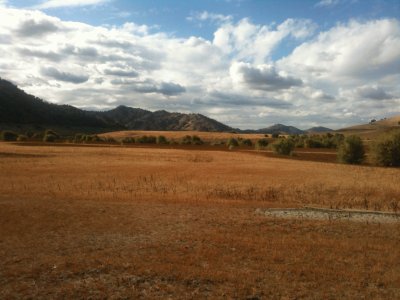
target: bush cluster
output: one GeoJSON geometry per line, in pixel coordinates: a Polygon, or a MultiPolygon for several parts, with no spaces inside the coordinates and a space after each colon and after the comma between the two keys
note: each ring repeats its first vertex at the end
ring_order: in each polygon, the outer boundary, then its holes
{"type": "Polygon", "coordinates": [[[165,136],[161,135],[157,137],[157,144],[168,144],[169,142],[167,138],[165,136]]]}
{"type": "Polygon", "coordinates": [[[327,133],[320,135],[291,135],[290,137],[295,143],[295,147],[300,148],[328,148],[337,149],[339,145],[344,141],[344,135],[336,133],[335,134],[327,133]]]}
{"type": "Polygon", "coordinates": [[[396,131],[398,132],[393,132],[386,135],[382,137],[376,141],[372,148],[373,152],[373,157],[376,164],[382,166],[400,166],[400,131],[396,131]]]}
{"type": "Polygon", "coordinates": [[[255,144],[255,148],[258,150],[265,149],[268,145],[269,144],[268,139],[264,138],[257,140],[255,144]]]}
{"type": "Polygon", "coordinates": [[[43,138],[43,142],[54,142],[59,139],[59,135],[54,131],[50,129],[46,129],[48,130],[45,130],[43,138]]]}
{"type": "Polygon", "coordinates": [[[131,137],[126,137],[122,139],[121,142],[123,144],[131,144],[135,143],[135,139],[131,137]]]}
{"type": "Polygon", "coordinates": [[[273,144],[272,146],[274,150],[275,153],[283,155],[291,155],[295,147],[295,143],[293,139],[289,138],[290,139],[280,139],[273,144]]]}
{"type": "Polygon", "coordinates": [[[157,138],[155,136],[151,136],[143,135],[145,136],[138,137],[136,140],[137,143],[154,144],[157,142],[157,138]]]}
{"type": "Polygon", "coordinates": [[[228,139],[226,143],[226,145],[230,148],[238,147],[239,145],[239,144],[238,140],[232,137],[228,139]]]}
{"type": "Polygon", "coordinates": [[[18,137],[18,134],[14,132],[10,131],[2,131],[0,135],[0,139],[4,141],[16,141],[18,137]]]}
{"type": "Polygon", "coordinates": [[[183,145],[191,145],[189,144],[196,145],[200,145],[204,144],[203,140],[199,137],[197,135],[189,136],[191,135],[186,135],[181,139],[180,143],[183,145]]]}
{"type": "Polygon", "coordinates": [[[243,139],[239,142],[244,146],[246,146],[250,147],[254,144],[253,143],[250,139],[243,139]]]}
{"type": "Polygon", "coordinates": [[[73,137],[73,141],[74,143],[85,142],[101,142],[106,141],[107,137],[105,138],[101,138],[97,135],[90,135],[79,133],[78,133],[73,137]]]}
{"type": "Polygon", "coordinates": [[[363,143],[360,137],[358,136],[352,135],[347,137],[346,137],[339,147],[338,154],[338,158],[339,162],[350,164],[361,164],[365,159],[365,151],[363,143]]]}

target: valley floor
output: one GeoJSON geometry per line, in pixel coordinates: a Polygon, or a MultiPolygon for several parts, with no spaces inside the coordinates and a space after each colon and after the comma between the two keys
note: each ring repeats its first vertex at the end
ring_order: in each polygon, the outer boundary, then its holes
{"type": "Polygon", "coordinates": [[[321,299],[366,298],[400,298],[400,223],[377,223],[330,220],[283,219],[257,213],[257,209],[314,206],[339,209],[364,209],[394,212],[400,211],[400,169],[352,166],[269,157],[242,152],[150,148],[22,146],[0,142],[0,298],[173,298],[231,298],[246,299],[317,298],[321,299]]]}

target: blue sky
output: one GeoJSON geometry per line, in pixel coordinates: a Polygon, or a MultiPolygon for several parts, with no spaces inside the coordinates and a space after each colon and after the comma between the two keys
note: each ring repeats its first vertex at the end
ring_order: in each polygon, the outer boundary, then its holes
{"type": "MultiPolygon", "coordinates": [[[[205,11],[226,16],[232,16],[233,20],[248,18],[256,24],[267,24],[280,23],[289,18],[310,19],[317,23],[320,31],[329,28],[340,22],[345,22],[352,18],[360,21],[381,18],[399,18],[400,12],[400,2],[396,0],[333,0],[329,1],[307,0],[199,0],[195,1],[175,0],[147,0],[143,1],[127,0],[111,0],[109,1],[99,1],[98,5],[78,6],[63,6],[45,9],[47,13],[65,20],[82,22],[94,25],[101,25],[106,24],[121,25],[127,22],[133,22],[137,24],[145,24],[152,27],[154,31],[160,30],[181,37],[200,36],[211,40],[216,27],[216,23],[198,22],[191,21],[187,19],[205,11]]],[[[32,7],[47,1],[29,0],[9,0],[8,3],[19,8],[32,7]]],[[[289,44],[279,48],[275,55],[279,57],[288,53],[286,47],[293,48],[294,44],[289,44]]],[[[62,3],[68,3],[67,0],[62,3]]]]}
{"type": "Polygon", "coordinates": [[[0,0],[0,48],[6,55],[0,61],[0,76],[13,81],[26,90],[51,102],[66,103],[89,109],[107,109],[121,104],[153,110],[162,109],[177,111],[202,113],[235,127],[246,128],[264,127],[278,122],[303,127],[322,125],[336,128],[400,113],[399,69],[400,65],[400,2],[388,0],[321,0],[287,1],[235,0],[167,1],[156,0],[138,1],[114,0],[0,0]]]}

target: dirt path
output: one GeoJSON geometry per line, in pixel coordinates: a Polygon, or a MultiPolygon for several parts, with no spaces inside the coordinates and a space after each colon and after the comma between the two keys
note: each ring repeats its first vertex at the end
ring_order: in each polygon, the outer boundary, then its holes
{"type": "Polygon", "coordinates": [[[321,208],[311,207],[306,207],[302,208],[276,208],[264,210],[262,209],[257,209],[256,214],[262,214],[268,217],[289,218],[320,220],[340,220],[364,222],[383,223],[391,223],[400,222],[400,214],[396,213],[373,211],[351,210],[341,210],[321,208]]]}

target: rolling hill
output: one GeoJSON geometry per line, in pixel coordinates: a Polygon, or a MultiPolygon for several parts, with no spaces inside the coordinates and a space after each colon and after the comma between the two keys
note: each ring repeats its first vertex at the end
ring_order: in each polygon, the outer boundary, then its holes
{"type": "Polygon", "coordinates": [[[348,127],[337,130],[337,132],[342,133],[346,135],[356,134],[361,136],[365,138],[373,138],[385,132],[395,129],[400,129],[400,115],[399,115],[388,118],[386,118],[376,121],[371,121],[370,123],[348,127]]]}
{"type": "Polygon", "coordinates": [[[20,126],[23,125],[69,127],[91,129],[91,131],[106,131],[130,129],[131,130],[173,130],[218,131],[232,131],[232,128],[217,121],[200,114],[193,114],[171,113],[163,110],[153,112],[137,108],[133,108],[125,106],[118,106],[117,108],[107,111],[86,111],[67,105],[59,105],[46,102],[41,99],[26,93],[10,82],[0,78],[0,122],[1,128],[9,128],[16,125],[20,126]]]}
{"type": "Polygon", "coordinates": [[[275,134],[273,133],[282,134],[303,134],[306,132],[302,130],[292,126],[288,126],[281,124],[276,124],[269,127],[257,130],[258,133],[269,134],[275,134]]]}
{"type": "Polygon", "coordinates": [[[122,105],[107,111],[87,111],[68,105],[60,105],[49,103],[37,97],[26,93],[10,82],[0,78],[0,130],[4,129],[51,128],[63,130],[70,132],[78,131],[91,132],[105,132],[127,130],[170,131],[196,131],[219,132],[229,132],[265,134],[303,134],[311,131],[316,133],[321,132],[332,131],[328,128],[318,126],[305,131],[295,127],[278,124],[257,130],[242,130],[233,128],[201,114],[170,112],[163,110],[153,112],[138,108],[134,108],[122,105]]]}

